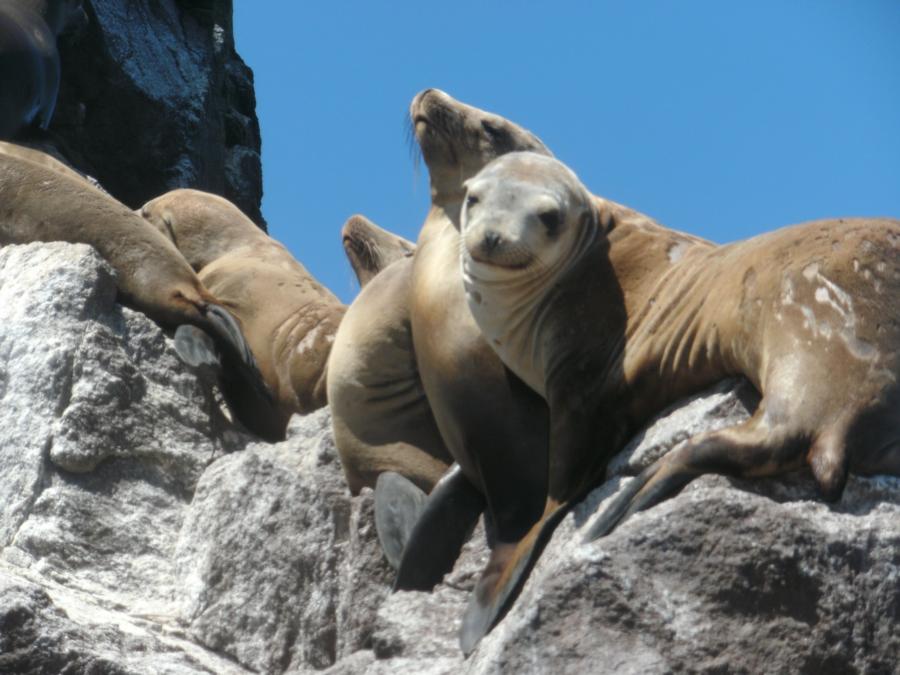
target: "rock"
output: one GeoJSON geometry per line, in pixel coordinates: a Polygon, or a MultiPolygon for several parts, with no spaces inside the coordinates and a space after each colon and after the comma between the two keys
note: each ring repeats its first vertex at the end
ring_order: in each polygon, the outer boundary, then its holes
{"type": "Polygon", "coordinates": [[[352,498],[345,486],[331,435],[329,409],[292,420],[284,443],[260,443],[232,424],[219,392],[178,361],[170,337],[148,318],[116,303],[114,273],[89,246],[54,243],[0,248],[0,672],[221,673],[343,673],[660,672],[894,672],[900,645],[900,478],[852,478],[842,501],[832,506],[819,501],[807,473],[754,482],[703,476],[676,497],[632,518],[603,540],[581,543],[594,517],[635,471],[691,433],[738,421],[755,407],[753,392],[740,382],[725,383],[666,412],[616,459],[612,477],[563,519],[512,609],[467,660],[457,649],[457,632],[469,594],[487,558],[483,525],[477,528],[451,574],[431,593],[388,593],[393,576],[375,538],[372,491],[352,498]]]}
{"type": "Polygon", "coordinates": [[[77,168],[93,176],[116,198],[134,208],[175,187],[192,187],[220,194],[237,204],[252,220],[264,227],[260,209],[262,190],[259,126],[256,115],[252,73],[235,51],[232,27],[232,4],[230,0],[83,0],[88,19],[85,30],[59,40],[62,80],[56,112],[49,128],[61,154],[77,168]]]}
{"type": "MultiPolygon", "coordinates": [[[[169,337],[147,317],[116,304],[114,273],[89,246],[54,243],[0,248],[0,484],[3,569],[17,588],[29,580],[74,594],[94,612],[105,613],[104,623],[131,625],[138,618],[149,642],[142,649],[168,649],[161,636],[175,635],[213,662],[225,658],[243,668],[270,672],[326,667],[342,656],[370,646],[375,611],[389,589],[390,573],[374,537],[371,493],[350,499],[331,438],[329,410],[292,420],[287,441],[273,445],[257,442],[230,422],[218,393],[179,362],[169,337]]],[[[133,672],[127,641],[111,638],[97,653],[128,672],[133,672]]],[[[57,622],[58,609],[71,606],[52,595],[38,600],[37,623],[57,622]]],[[[56,658],[68,642],[53,638],[48,658],[56,658]]]]}

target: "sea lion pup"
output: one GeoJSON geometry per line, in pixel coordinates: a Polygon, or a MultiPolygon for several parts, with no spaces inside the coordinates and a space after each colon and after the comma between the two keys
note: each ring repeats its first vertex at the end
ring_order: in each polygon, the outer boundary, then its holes
{"type": "Polygon", "coordinates": [[[387,266],[400,258],[412,256],[415,250],[415,244],[401,237],[379,227],[363,215],[356,214],[350,217],[341,229],[342,243],[347,257],[362,288],[387,266]]]}
{"type": "Polygon", "coordinates": [[[326,366],[335,334],[346,307],[327,289],[316,281],[285,247],[260,229],[230,201],[216,195],[192,189],[176,189],[148,202],[140,210],[141,215],[175,244],[206,286],[241,322],[248,342],[265,381],[274,395],[276,405],[264,419],[265,410],[256,411],[258,433],[269,441],[283,440],[289,419],[293,413],[306,414],[326,404],[326,366]]]}
{"type": "Polygon", "coordinates": [[[28,127],[46,129],[55,109],[60,80],[60,64],[56,38],[71,25],[86,19],[79,0],[0,0],[0,79],[3,83],[3,93],[0,97],[0,138],[13,138],[28,127]]]}
{"type": "MultiPolygon", "coordinates": [[[[191,324],[205,331],[213,340],[240,385],[264,397],[266,392],[249,348],[238,323],[203,285],[175,247],[128,208],[94,187],[63,165],[55,166],[55,160],[36,162],[25,159],[29,152],[13,154],[0,151],[0,244],[21,244],[39,241],[59,241],[90,244],[115,269],[120,300],[134,307],[159,323],[169,326],[191,324]]],[[[242,418],[245,425],[253,422],[242,418]]]]}
{"type": "Polygon", "coordinates": [[[546,509],[543,516],[491,576],[482,577],[465,619],[471,626],[496,614],[520,569],[527,566],[565,508],[601,480],[608,460],[643,423],[670,403],[731,375],[745,375],[763,396],[750,420],[723,430],[699,434],[649,467],[619,495],[591,527],[588,540],[605,534],[624,518],[675,493],[697,475],[712,472],[748,477],[769,476],[808,464],[824,498],[832,500],[840,497],[848,473],[900,473],[900,221],[885,219],[822,220],[798,225],[718,248],[694,247],[667,270],[650,267],[603,202],[594,200],[570,170],[554,159],[531,153],[515,153],[498,159],[468,182],[462,218],[464,244],[461,263],[469,306],[488,340],[507,365],[549,402],[551,423],[546,509]]]}

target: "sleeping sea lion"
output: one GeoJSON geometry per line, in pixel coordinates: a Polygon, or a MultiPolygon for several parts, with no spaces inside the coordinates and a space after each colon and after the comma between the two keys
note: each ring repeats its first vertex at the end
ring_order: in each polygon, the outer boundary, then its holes
{"type": "MultiPolygon", "coordinates": [[[[133,212],[60,163],[45,156],[34,162],[27,158],[31,152],[21,148],[14,153],[0,151],[0,244],[19,244],[40,241],[61,241],[90,244],[116,271],[120,299],[162,324],[169,326],[190,324],[203,330],[212,338],[240,386],[265,400],[267,393],[239,324],[201,282],[174,246],[133,212]]],[[[254,421],[241,417],[241,422],[250,427],[254,421]]]]}
{"type": "MultiPolygon", "coordinates": [[[[193,189],[176,189],[148,202],[140,210],[141,216],[172,241],[198,275],[201,281],[240,321],[264,379],[275,398],[275,408],[255,410],[257,431],[263,438],[274,441],[283,439],[288,421],[293,413],[305,414],[326,405],[326,365],[336,331],[346,307],[327,289],[316,281],[285,247],[261,230],[231,202],[219,196],[193,189]]],[[[230,393],[240,401],[241,391],[230,393]]],[[[242,405],[253,406],[252,400],[242,405]]]]}
{"type": "Polygon", "coordinates": [[[385,268],[400,258],[412,256],[415,250],[415,244],[378,226],[363,215],[357,214],[349,218],[341,229],[342,243],[348,259],[361,287],[363,287],[385,268]]]}

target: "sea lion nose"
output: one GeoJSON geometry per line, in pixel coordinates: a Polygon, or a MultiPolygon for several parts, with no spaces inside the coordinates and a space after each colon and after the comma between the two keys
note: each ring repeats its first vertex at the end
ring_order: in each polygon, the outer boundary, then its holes
{"type": "Polygon", "coordinates": [[[485,253],[489,254],[494,252],[500,244],[502,240],[501,235],[494,231],[489,231],[484,234],[482,242],[482,248],[485,253]]]}

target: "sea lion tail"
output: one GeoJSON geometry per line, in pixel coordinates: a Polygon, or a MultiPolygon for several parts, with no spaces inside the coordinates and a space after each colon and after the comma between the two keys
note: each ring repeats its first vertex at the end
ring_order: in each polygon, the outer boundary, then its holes
{"type": "Polygon", "coordinates": [[[461,648],[465,656],[469,655],[481,640],[505,615],[519,594],[530,572],[556,528],[575,503],[580,502],[580,497],[561,504],[549,500],[544,516],[520,541],[513,543],[499,543],[494,547],[487,565],[472,593],[462,621],[459,636],[461,648]]]}
{"type": "MultiPolygon", "coordinates": [[[[393,590],[432,590],[453,567],[465,542],[476,525],[479,516],[485,509],[485,497],[466,477],[458,465],[454,465],[433,488],[411,530],[406,536],[393,590]]],[[[378,485],[376,485],[376,524],[379,517],[378,485]]]]}

